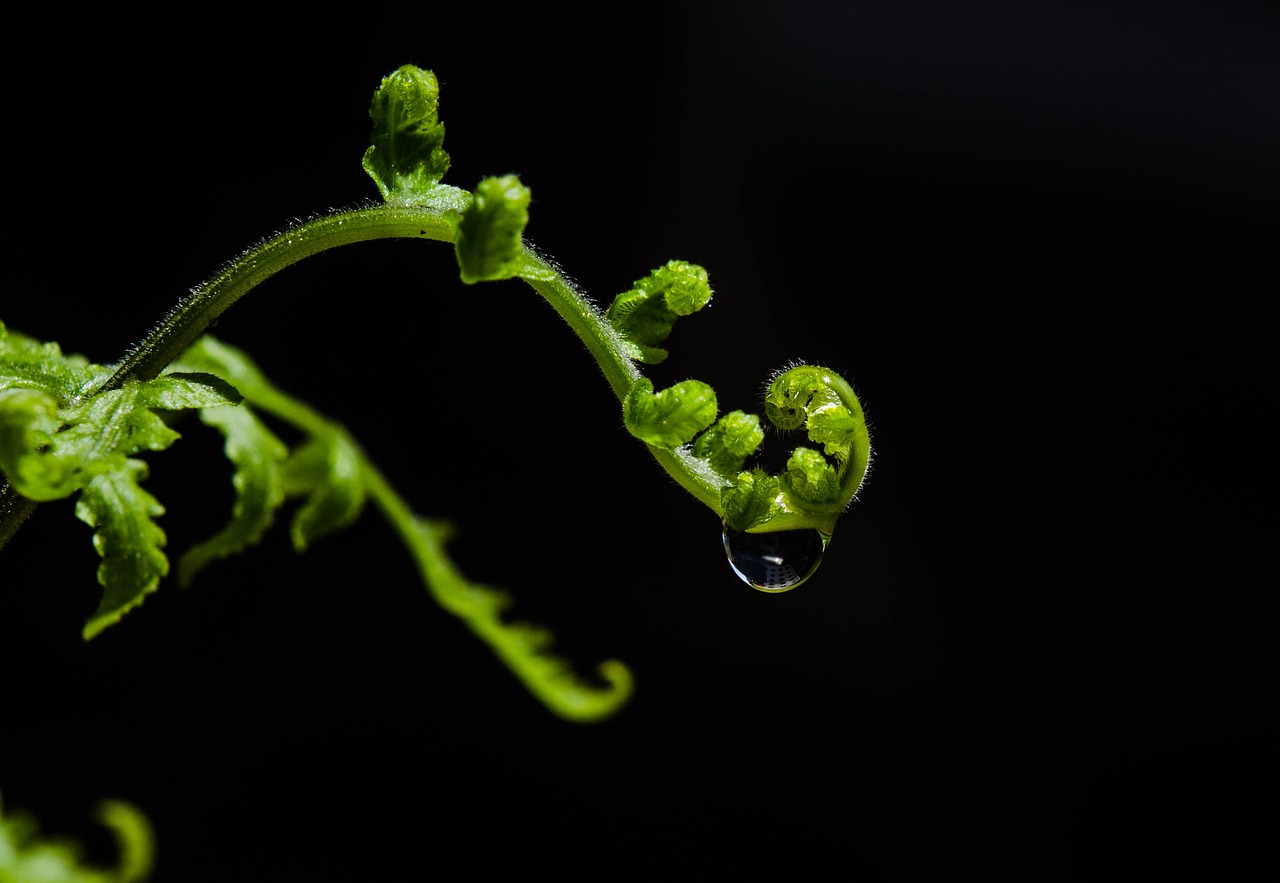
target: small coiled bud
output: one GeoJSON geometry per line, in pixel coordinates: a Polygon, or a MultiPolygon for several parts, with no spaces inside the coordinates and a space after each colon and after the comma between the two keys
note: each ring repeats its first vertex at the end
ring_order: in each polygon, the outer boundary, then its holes
{"type": "Polygon", "coordinates": [[[840,397],[831,385],[831,371],[811,366],[797,366],[779,373],[771,382],[765,394],[765,412],[769,420],[781,430],[790,431],[807,428],[810,418],[821,409],[840,406],[840,397]]]}
{"type": "Polygon", "coordinates": [[[772,379],[765,393],[765,412],[769,420],[782,431],[804,430],[813,447],[796,447],[780,480],[788,504],[796,510],[814,512],[839,512],[854,498],[865,475],[870,459],[870,440],[861,406],[851,386],[837,373],[821,366],[797,365],[781,372],[772,379]]]}

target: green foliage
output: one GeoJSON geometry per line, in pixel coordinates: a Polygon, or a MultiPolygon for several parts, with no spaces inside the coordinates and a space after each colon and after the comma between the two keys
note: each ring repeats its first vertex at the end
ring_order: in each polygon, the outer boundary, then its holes
{"type": "MultiPolygon", "coordinates": [[[[384,198],[382,207],[319,216],[263,242],[190,294],[117,364],[104,367],[0,325],[0,548],[11,538],[35,503],[75,497],[75,516],[92,528],[103,595],[82,631],[87,640],[116,623],[157,587],[170,571],[160,502],[143,487],[149,469],[142,457],[165,451],[181,437],[171,424],[188,412],[221,435],[235,496],[225,527],[181,554],[176,571],[182,584],[263,540],[289,502],[296,502],[288,534],[299,553],[353,523],[372,503],[397,532],[433,599],[467,625],[550,711],[571,722],[601,721],[616,713],[633,694],[633,677],[622,661],[606,660],[586,679],[553,652],[549,630],[509,618],[510,595],[466,578],[445,551],[452,527],[418,515],[396,492],[345,428],[274,386],[247,354],[202,332],[215,317],[277,270],[324,250],[377,238],[433,239],[452,243],[462,283],[521,278],[542,295],[580,338],[617,395],[627,431],[645,443],[660,466],[723,521],[726,539],[748,532],[819,529],[824,547],[838,514],[854,499],[869,466],[870,440],[860,405],[849,383],[829,369],[798,364],[774,377],[765,397],[765,414],[780,431],[804,431],[811,446],[796,447],[780,477],[750,463],[766,437],[757,416],[738,409],[720,415],[716,393],[708,384],[691,378],[658,391],[637,365],[662,362],[676,321],[702,310],[713,297],[706,271],[694,263],[671,260],[635,282],[603,313],[557,269],[523,241],[532,194],[514,175],[484,178],[472,194],[440,183],[450,163],[438,114],[439,88],[434,73],[405,65],[382,80],[369,107],[374,128],[362,164],[384,198]],[[302,440],[290,447],[271,427],[283,424],[302,440]]],[[[74,845],[41,839],[29,818],[0,816],[0,883],[137,883],[149,874],[153,856],[147,820],[126,804],[106,803],[100,817],[117,832],[122,860],[112,871],[84,868],[74,845]]]]}
{"type": "Polygon", "coordinates": [[[593,722],[612,716],[630,697],[634,688],[632,675],[626,665],[617,660],[606,660],[598,665],[596,683],[578,676],[566,662],[551,652],[552,636],[546,629],[523,622],[508,623],[501,617],[512,601],[505,593],[468,580],[453,564],[442,548],[452,534],[450,524],[413,517],[406,511],[396,518],[410,545],[426,583],[439,604],[465,621],[472,631],[485,641],[540,701],[563,719],[575,722],[593,722]]]}
{"type": "Polygon", "coordinates": [[[77,356],[63,357],[57,344],[44,344],[0,325],[0,467],[17,491],[32,500],[45,501],[66,498],[100,476],[133,471],[129,458],[143,451],[162,451],[180,437],[156,411],[172,412],[235,403],[240,397],[232,387],[211,376],[173,375],[146,382],[134,382],[117,389],[93,395],[94,386],[108,371],[77,356]]]}
{"type": "Polygon", "coordinates": [[[808,504],[830,504],[839,501],[840,483],[836,468],[817,451],[803,447],[796,447],[789,459],[784,479],[793,495],[808,504]]]}
{"type": "Polygon", "coordinates": [[[847,381],[829,369],[817,366],[798,365],[776,374],[765,394],[765,414],[781,431],[805,431],[809,441],[822,447],[821,452],[808,447],[794,449],[781,480],[785,507],[797,511],[837,514],[845,509],[854,498],[864,479],[870,463],[871,450],[870,437],[860,403],[847,381]]]}
{"type": "Polygon", "coordinates": [[[708,461],[715,470],[726,476],[732,476],[742,470],[747,459],[756,452],[764,439],[764,433],[758,416],[738,409],[721,416],[714,425],[698,436],[692,447],[692,454],[708,461]]]}
{"type": "Polygon", "coordinates": [[[617,296],[605,314],[624,339],[629,357],[652,365],[667,359],[668,351],[656,345],[666,340],[678,318],[691,315],[709,304],[713,294],[705,268],[687,262],[673,260],[651,272],[649,276],[637,281],[632,289],[617,296]]]}
{"type": "Polygon", "coordinates": [[[96,818],[110,829],[116,840],[118,862],[115,868],[99,868],[84,864],[81,846],[65,838],[42,837],[37,821],[25,812],[6,812],[0,803],[0,883],[140,883],[150,877],[154,864],[154,836],[147,818],[131,804],[121,801],[102,801],[96,808],[96,818]]]}
{"type": "Polygon", "coordinates": [[[439,87],[434,72],[407,65],[401,67],[383,79],[375,93],[369,111],[373,124],[371,143],[363,156],[363,167],[375,182],[385,202],[397,205],[410,205],[421,202],[443,178],[450,165],[450,157],[443,147],[445,129],[438,117],[439,87]]]}
{"type": "MultiPolygon", "coordinates": [[[[224,453],[234,469],[231,481],[235,492],[230,521],[220,532],[184,552],[178,563],[178,578],[181,585],[189,585],[196,574],[214,561],[237,553],[259,542],[274,520],[275,514],[285,500],[285,487],[281,465],[288,452],[287,448],[249,407],[201,410],[200,417],[202,422],[220,432],[224,439],[224,453]]],[[[201,338],[193,350],[208,348],[216,343],[209,338],[201,338]]]]}
{"type": "Polygon", "coordinates": [[[0,320],[0,352],[5,370],[0,375],[0,391],[18,388],[45,390],[56,402],[69,402],[77,399],[96,385],[109,373],[108,369],[90,363],[84,356],[77,354],[64,354],[56,343],[44,343],[9,329],[0,320]]]}
{"type": "Polygon", "coordinates": [[[449,528],[417,514],[390,486],[347,429],[275,387],[246,353],[203,333],[218,315],[276,271],[325,250],[378,238],[431,239],[451,243],[463,284],[519,278],[544,297],[582,341],[618,397],[624,423],[675,481],[710,508],[729,530],[761,532],[816,528],[827,538],[839,514],[854,498],[870,463],[870,439],[857,397],[847,382],[830,369],[798,365],[774,377],[765,399],[765,413],[781,431],[804,431],[810,445],[796,447],[783,474],[775,477],[751,462],[766,438],[758,416],[737,409],[721,415],[715,390],[693,378],[658,391],[638,366],[662,362],[676,321],[702,310],[713,296],[706,270],[694,263],[671,260],[636,281],[603,312],[523,239],[532,194],[514,175],[484,178],[472,193],[440,183],[449,166],[439,114],[439,85],[433,72],[405,65],[382,80],[368,109],[374,126],[362,164],[383,197],[382,206],[318,216],[258,244],[193,291],[116,365],[101,366],[0,325],[0,468],[7,483],[0,490],[0,547],[37,502],[76,497],[75,514],[92,528],[103,600],[83,628],[86,639],[98,634],[143,601],[169,573],[162,504],[142,487],[148,475],[144,456],[163,452],[181,437],[171,426],[186,412],[222,435],[235,498],[225,527],[181,554],[177,576],[185,585],[226,558],[262,542],[287,505],[295,502],[288,533],[299,553],[350,525],[372,504],[396,530],[434,599],[465,622],[550,710],[570,721],[595,721],[615,713],[631,696],[632,677],[622,662],[606,661],[592,678],[580,678],[552,652],[549,631],[508,619],[509,597],[464,577],[445,552],[449,528]],[[288,445],[272,427],[287,426],[301,441],[288,445]]]}
{"type": "Polygon", "coordinates": [[[84,626],[84,636],[90,639],[142,602],[168,572],[169,566],[163,547],[167,538],[155,521],[165,510],[141,485],[149,470],[138,454],[165,450],[181,436],[166,421],[180,411],[222,408],[240,402],[240,394],[224,380],[203,373],[172,373],[146,381],[131,381],[116,389],[95,392],[95,385],[110,372],[77,356],[63,357],[58,346],[39,342],[0,326],[0,468],[16,491],[37,502],[77,496],[75,516],[93,528],[93,543],[101,559],[97,578],[104,591],[101,602],[84,626]]]}
{"type": "Polygon", "coordinates": [[[105,589],[100,604],[85,624],[83,634],[86,639],[92,638],[142,602],[145,596],[156,589],[162,577],[168,575],[169,565],[163,550],[167,537],[154,520],[165,512],[158,501],[139,486],[149,471],[146,464],[136,460],[126,460],[120,468],[95,477],[82,491],[75,506],[75,516],[94,529],[93,544],[102,560],[97,570],[98,582],[105,589]]]}
{"type": "Polygon", "coordinates": [[[687,443],[716,420],[717,400],[714,390],[706,384],[695,380],[685,380],[654,394],[652,382],[645,377],[635,382],[624,404],[624,419],[628,430],[635,436],[651,444],[671,448],[687,443]]]}
{"type": "Polygon", "coordinates": [[[469,283],[513,278],[525,264],[522,234],[528,222],[528,208],[532,193],[513,175],[483,179],[475,190],[473,203],[462,215],[456,231],[455,248],[462,282],[469,283]]]}
{"type": "Polygon", "coordinates": [[[865,428],[856,399],[847,402],[827,369],[808,366],[799,366],[778,375],[771,383],[766,393],[765,404],[766,415],[781,429],[791,430],[805,428],[813,442],[822,444],[827,455],[843,460],[849,457],[854,446],[862,442],[865,428]]]}
{"type": "Polygon", "coordinates": [[[760,467],[739,473],[731,485],[723,491],[724,522],[727,527],[741,532],[768,522],[779,512],[780,483],[778,478],[770,475],[760,467]]]}
{"type": "Polygon", "coordinates": [[[600,664],[598,684],[577,676],[566,662],[552,653],[551,634],[528,623],[503,619],[512,604],[507,594],[468,580],[450,560],[444,548],[452,529],[416,515],[392,489],[345,429],[274,386],[247,354],[206,334],[173,366],[177,370],[196,370],[223,377],[243,394],[243,404],[237,409],[209,409],[201,414],[208,424],[224,432],[226,455],[238,466],[233,482],[236,495],[231,522],[222,532],[184,553],[179,565],[180,578],[186,583],[203,567],[257,542],[287,499],[301,498],[303,502],[294,513],[290,531],[294,547],[300,552],[321,538],[341,529],[359,517],[368,499],[374,499],[395,528],[418,566],[426,587],[441,606],[463,620],[549,709],[569,721],[602,720],[616,711],[631,695],[631,672],[615,659],[600,664]],[[266,427],[266,419],[286,423],[304,439],[292,450],[266,427]]]}

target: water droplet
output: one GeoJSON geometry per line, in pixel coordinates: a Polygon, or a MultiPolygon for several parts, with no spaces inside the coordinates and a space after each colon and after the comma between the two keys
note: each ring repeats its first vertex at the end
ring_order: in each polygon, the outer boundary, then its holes
{"type": "Polygon", "coordinates": [[[801,529],[758,533],[738,532],[725,527],[723,531],[724,548],[730,564],[735,572],[744,582],[761,591],[777,593],[790,590],[802,584],[815,572],[822,559],[829,537],[816,529],[801,529]]]}

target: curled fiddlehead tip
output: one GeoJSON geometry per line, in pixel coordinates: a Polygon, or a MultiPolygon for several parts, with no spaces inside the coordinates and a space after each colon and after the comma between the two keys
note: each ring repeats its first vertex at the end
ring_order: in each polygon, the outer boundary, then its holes
{"type": "MultiPolygon", "coordinates": [[[[706,426],[691,444],[692,454],[705,460],[725,479],[718,493],[722,519],[734,530],[759,532],[788,529],[801,524],[818,527],[829,533],[836,516],[852,502],[865,476],[870,457],[870,439],[860,402],[849,383],[829,368],[799,364],[776,373],[769,381],[764,396],[764,412],[770,423],[782,432],[805,432],[809,444],[795,447],[781,475],[771,476],[760,467],[744,468],[750,457],[755,454],[765,437],[758,416],[732,410],[713,422],[705,414],[706,426]]],[[[632,395],[644,396],[653,388],[640,382],[632,395]]],[[[668,442],[683,437],[673,433],[668,442]]]]}
{"type": "Polygon", "coordinates": [[[768,419],[782,431],[804,431],[814,447],[799,446],[794,451],[780,480],[784,501],[794,509],[816,513],[840,513],[857,495],[870,461],[870,437],[861,405],[850,384],[837,373],[826,367],[799,364],[778,372],[771,380],[765,392],[765,411],[768,419]]]}
{"type": "Polygon", "coordinates": [[[861,406],[849,383],[829,368],[800,364],[778,372],[770,380],[763,399],[767,419],[782,432],[804,431],[812,446],[796,446],[781,474],[775,477],[759,467],[740,472],[720,493],[723,523],[723,544],[731,567],[746,583],[764,592],[785,592],[806,582],[820,564],[838,516],[854,500],[864,478],[870,460],[870,441],[861,406]]]}

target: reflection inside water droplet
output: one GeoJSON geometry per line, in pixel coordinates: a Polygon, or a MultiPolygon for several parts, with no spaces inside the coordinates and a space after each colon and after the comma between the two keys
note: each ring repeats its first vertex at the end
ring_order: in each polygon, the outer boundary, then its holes
{"type": "Polygon", "coordinates": [[[822,559],[829,537],[815,529],[803,529],[758,533],[739,532],[725,527],[723,531],[724,548],[730,564],[737,575],[752,587],[764,592],[784,592],[799,586],[815,572],[822,559]]]}

